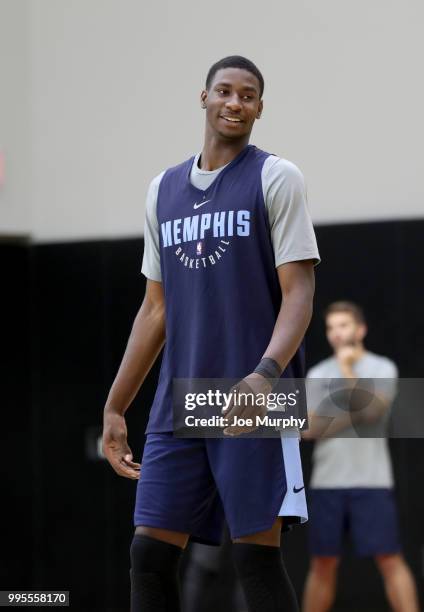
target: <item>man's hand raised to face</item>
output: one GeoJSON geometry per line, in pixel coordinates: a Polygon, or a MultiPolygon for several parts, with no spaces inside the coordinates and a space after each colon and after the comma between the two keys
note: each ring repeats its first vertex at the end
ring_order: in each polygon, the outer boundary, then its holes
{"type": "Polygon", "coordinates": [[[345,367],[351,367],[358,359],[360,355],[360,349],[355,345],[346,345],[339,348],[336,352],[336,357],[341,365],[345,367]]]}
{"type": "Polygon", "coordinates": [[[256,420],[256,416],[263,417],[267,414],[267,396],[273,388],[270,383],[263,375],[256,373],[251,373],[234,386],[231,391],[237,391],[236,401],[231,403],[227,410],[223,409],[222,415],[226,417],[229,424],[224,430],[224,434],[228,436],[234,436],[248,433],[257,429],[256,420]],[[239,419],[252,419],[253,425],[231,425],[236,417],[239,419]]]}

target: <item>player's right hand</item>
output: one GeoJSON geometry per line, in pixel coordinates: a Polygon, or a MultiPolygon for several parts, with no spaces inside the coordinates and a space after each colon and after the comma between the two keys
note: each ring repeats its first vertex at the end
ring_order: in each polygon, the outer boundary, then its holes
{"type": "Polygon", "coordinates": [[[133,455],[127,441],[127,429],[124,416],[111,412],[105,412],[104,421],[102,443],[103,453],[117,474],[132,479],[138,479],[140,476],[140,471],[141,465],[133,461],[133,455]]]}

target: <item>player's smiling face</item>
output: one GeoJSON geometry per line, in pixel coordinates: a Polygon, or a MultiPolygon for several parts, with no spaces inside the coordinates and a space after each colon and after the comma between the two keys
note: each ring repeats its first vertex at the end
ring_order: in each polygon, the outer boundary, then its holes
{"type": "Polygon", "coordinates": [[[247,70],[236,68],[219,69],[215,74],[208,90],[203,90],[201,94],[201,100],[206,110],[208,127],[225,139],[245,137],[249,135],[256,119],[260,117],[263,105],[260,95],[260,85],[256,76],[247,70]]]}

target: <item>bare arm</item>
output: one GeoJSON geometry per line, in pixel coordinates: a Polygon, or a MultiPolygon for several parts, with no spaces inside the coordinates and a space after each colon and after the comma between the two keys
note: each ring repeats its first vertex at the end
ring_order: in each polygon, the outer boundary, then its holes
{"type": "Polygon", "coordinates": [[[104,409],[103,444],[103,452],[115,471],[120,475],[135,479],[139,478],[140,464],[133,461],[133,456],[127,442],[127,430],[124,415],[146,377],[162,348],[165,341],[165,311],[163,290],[161,282],[148,280],[145,297],[134,321],[125,352],[117,374],[110,390],[104,409]]]}
{"type": "Polygon", "coordinates": [[[313,412],[308,414],[308,429],[301,432],[302,439],[317,439],[335,437],[337,433],[347,428],[352,426],[352,421],[350,413],[344,412],[336,417],[318,415],[313,412]]]}
{"type": "Polygon", "coordinates": [[[349,393],[348,398],[344,397],[344,403],[348,402],[349,410],[340,410],[336,416],[327,416],[317,413],[316,407],[312,409],[309,415],[309,425],[308,430],[302,431],[302,437],[306,439],[315,439],[335,437],[339,433],[345,429],[356,425],[376,423],[385,416],[391,405],[391,401],[381,393],[374,392],[371,400],[369,391],[362,394],[360,388],[355,389],[358,378],[351,366],[344,366],[342,364],[341,368],[346,388],[340,390],[340,394],[344,394],[349,393]]]}
{"type": "MultiPolygon", "coordinates": [[[[263,356],[274,359],[284,370],[295,353],[299,346],[309,325],[312,315],[315,280],[312,259],[284,264],[277,268],[280,285],[283,295],[283,299],[270,341],[263,356]]],[[[269,382],[261,374],[251,373],[246,377],[249,387],[256,393],[265,393],[270,390],[269,382]]],[[[232,406],[226,414],[230,422],[235,415],[250,418],[254,413],[254,408],[240,412],[240,407],[232,406]]],[[[230,426],[223,431],[228,435],[236,435],[247,432],[248,429],[237,426],[230,426]]]]}
{"type": "Polygon", "coordinates": [[[337,434],[347,428],[360,424],[370,424],[378,421],[385,416],[390,406],[390,401],[381,395],[375,394],[374,398],[367,406],[352,412],[349,411],[343,412],[334,417],[323,416],[315,413],[309,414],[308,430],[303,430],[301,434],[303,439],[317,439],[337,437],[337,434]]]}
{"type": "MultiPolygon", "coordinates": [[[[376,392],[374,389],[372,400],[370,402],[370,394],[368,391],[364,396],[359,392],[350,396],[350,405],[352,417],[352,422],[357,423],[365,423],[370,424],[378,421],[385,416],[391,405],[391,401],[382,393],[376,392]]],[[[351,362],[345,360],[341,365],[341,370],[348,390],[356,389],[358,377],[354,371],[351,362]]]]}
{"type": "Polygon", "coordinates": [[[300,345],[308,327],[312,316],[315,285],[315,280],[312,260],[307,260],[287,263],[282,265],[277,268],[283,299],[270,342],[263,356],[274,359],[284,370],[300,345]]]}
{"type": "Polygon", "coordinates": [[[123,358],[120,367],[110,390],[106,405],[104,410],[124,414],[136,395],[162,348],[165,340],[165,310],[162,283],[148,280],[144,300],[135,318],[123,358]]]}

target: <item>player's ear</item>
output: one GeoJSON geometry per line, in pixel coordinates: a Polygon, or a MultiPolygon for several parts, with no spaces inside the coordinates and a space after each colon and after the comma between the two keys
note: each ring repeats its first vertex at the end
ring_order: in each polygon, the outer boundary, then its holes
{"type": "Polygon", "coordinates": [[[205,109],[206,108],[206,104],[207,96],[208,95],[206,90],[202,90],[201,95],[200,93],[200,98],[201,108],[205,109]]]}
{"type": "Polygon", "coordinates": [[[258,119],[260,118],[263,110],[263,102],[262,99],[259,103],[258,107],[258,111],[256,117],[258,119]]]}

